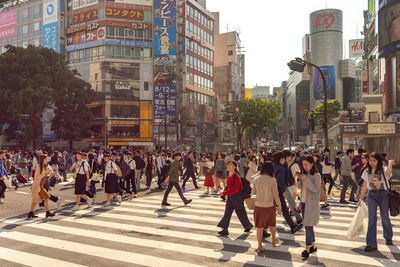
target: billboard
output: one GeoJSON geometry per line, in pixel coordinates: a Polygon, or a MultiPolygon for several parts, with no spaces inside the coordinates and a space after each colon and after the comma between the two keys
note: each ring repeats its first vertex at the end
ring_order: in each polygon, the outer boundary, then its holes
{"type": "Polygon", "coordinates": [[[349,58],[358,58],[363,56],[364,54],[364,39],[357,39],[353,40],[350,40],[349,43],[349,58]]]}
{"type": "MultiPolygon", "coordinates": [[[[327,88],[327,95],[328,99],[334,99],[336,98],[335,94],[336,90],[336,67],[334,66],[321,66],[321,69],[325,76],[327,88]]],[[[319,72],[316,68],[313,68],[313,80],[314,94],[314,98],[315,100],[319,100],[323,99],[324,95],[324,87],[322,78],[319,72]]]]}
{"type": "Polygon", "coordinates": [[[141,10],[134,10],[130,8],[124,8],[110,7],[106,7],[105,12],[105,17],[108,18],[124,19],[135,20],[144,20],[144,12],[141,10]]]}
{"type": "Polygon", "coordinates": [[[103,20],[101,21],[93,22],[91,23],[77,26],[68,28],[67,30],[67,34],[69,34],[82,31],[88,31],[98,29],[99,27],[108,26],[118,27],[122,27],[133,30],[143,30],[152,29],[153,27],[152,23],[134,22],[117,21],[111,20],[103,20]]]}
{"type": "Polygon", "coordinates": [[[73,10],[79,9],[90,6],[97,4],[98,4],[98,0],[73,0],[72,2],[72,6],[73,10]]]}
{"type": "Polygon", "coordinates": [[[94,41],[101,39],[104,39],[105,35],[105,27],[100,27],[100,28],[92,30],[77,32],[67,38],[67,45],[69,45],[83,43],[94,41]]]}
{"type": "Polygon", "coordinates": [[[378,41],[380,54],[381,55],[400,48],[400,1],[398,0],[396,1],[392,1],[385,5],[380,8],[378,12],[378,33],[379,43],[378,41]]]}
{"type": "Polygon", "coordinates": [[[147,5],[151,6],[153,4],[153,0],[115,0],[115,3],[131,4],[140,5],[147,5]]]}
{"type": "Polygon", "coordinates": [[[85,23],[91,21],[97,20],[98,18],[98,10],[96,9],[92,10],[87,10],[73,15],[72,22],[73,25],[78,24],[85,23]]]}
{"type": "Polygon", "coordinates": [[[166,123],[172,124],[169,120],[176,116],[176,0],[155,0],[154,3],[154,72],[154,100],[153,104],[154,112],[154,124],[158,125],[166,123]]]}
{"type": "Polygon", "coordinates": [[[16,36],[16,22],[17,16],[16,9],[12,9],[14,10],[11,10],[0,13],[0,40],[16,36]]]}
{"type": "Polygon", "coordinates": [[[329,31],[335,31],[342,32],[343,30],[343,26],[342,17],[343,15],[341,10],[333,9],[326,9],[322,10],[316,11],[310,14],[310,32],[311,34],[320,32],[329,31]]]}
{"type": "Polygon", "coordinates": [[[43,2],[43,24],[42,28],[43,32],[42,46],[47,48],[52,49],[58,52],[58,12],[58,0],[52,0],[48,1],[43,2]]]}

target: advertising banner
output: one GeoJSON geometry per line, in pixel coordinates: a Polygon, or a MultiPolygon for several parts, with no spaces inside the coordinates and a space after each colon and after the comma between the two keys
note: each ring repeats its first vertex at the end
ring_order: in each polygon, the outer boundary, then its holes
{"type": "Polygon", "coordinates": [[[393,1],[379,9],[378,14],[378,20],[379,20],[378,24],[379,30],[378,29],[379,43],[378,41],[380,54],[381,55],[394,50],[400,48],[400,1],[393,1]]]}
{"type": "Polygon", "coordinates": [[[42,46],[45,47],[55,50],[57,52],[59,51],[58,46],[58,0],[50,0],[52,1],[47,1],[43,3],[43,24],[42,28],[43,32],[42,46]]]}
{"type": "Polygon", "coordinates": [[[115,0],[115,3],[131,4],[140,5],[147,5],[151,6],[153,2],[153,0],[115,0]]]}
{"type": "MultiPolygon", "coordinates": [[[[334,66],[321,66],[321,69],[325,76],[327,88],[327,95],[328,99],[334,99],[336,98],[335,94],[336,90],[336,67],[334,66]]],[[[322,78],[319,72],[316,68],[313,68],[313,80],[314,94],[314,98],[315,100],[319,100],[323,99],[324,95],[324,87],[322,78]]]]}
{"type": "Polygon", "coordinates": [[[91,21],[97,20],[98,18],[98,10],[96,9],[94,10],[84,11],[84,12],[76,14],[73,15],[72,23],[73,25],[78,24],[85,23],[91,21]]]}
{"type": "Polygon", "coordinates": [[[304,107],[300,107],[299,120],[300,129],[308,129],[309,127],[309,121],[308,119],[309,109],[310,108],[302,106],[304,107]]]}
{"type": "Polygon", "coordinates": [[[170,117],[176,117],[176,0],[154,0],[154,83],[154,100],[153,104],[154,110],[154,124],[157,125],[163,124],[166,122],[170,125],[175,124],[174,118],[170,117]]]}
{"type": "Polygon", "coordinates": [[[83,32],[84,31],[75,33],[72,36],[67,38],[67,45],[77,44],[82,43],[84,43],[97,40],[100,39],[104,39],[105,37],[105,28],[103,27],[97,29],[83,32]]]}
{"type": "Polygon", "coordinates": [[[311,34],[319,32],[328,31],[336,31],[341,32],[343,31],[343,27],[342,16],[343,16],[342,11],[335,9],[327,9],[325,10],[321,10],[311,13],[310,18],[310,32],[311,34]]]}
{"type": "Polygon", "coordinates": [[[15,9],[0,13],[0,40],[16,36],[16,18],[17,20],[16,13],[16,9],[15,9]]]}
{"type": "Polygon", "coordinates": [[[106,7],[105,12],[106,19],[107,18],[127,19],[132,20],[144,20],[144,14],[142,10],[133,10],[129,8],[114,8],[106,7]]]}
{"type": "Polygon", "coordinates": [[[363,56],[364,54],[364,39],[357,39],[353,40],[350,40],[349,43],[349,58],[359,58],[363,56]]]}
{"type": "Polygon", "coordinates": [[[90,6],[97,4],[98,4],[98,0],[73,0],[72,5],[73,10],[79,9],[90,6]]]}
{"type": "Polygon", "coordinates": [[[104,26],[122,27],[134,30],[143,30],[152,29],[152,24],[150,23],[134,22],[129,22],[110,20],[104,20],[100,21],[94,22],[87,24],[81,25],[70,28],[67,29],[67,34],[69,34],[82,31],[94,30],[104,26]]]}

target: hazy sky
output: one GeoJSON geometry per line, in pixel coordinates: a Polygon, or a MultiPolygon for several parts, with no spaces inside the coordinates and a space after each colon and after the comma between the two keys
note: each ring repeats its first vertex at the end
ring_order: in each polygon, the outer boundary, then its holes
{"type": "Polygon", "coordinates": [[[302,57],[302,37],[309,32],[309,14],[314,11],[328,7],[343,10],[343,39],[345,43],[344,48],[345,57],[348,57],[348,40],[364,37],[360,34],[363,26],[363,10],[368,8],[368,0],[245,0],[207,0],[207,10],[220,12],[220,32],[226,32],[227,24],[230,31],[239,30],[243,48],[246,52],[246,89],[256,85],[275,86],[280,86],[281,82],[289,77],[289,70],[287,63],[296,57],[302,57]]]}

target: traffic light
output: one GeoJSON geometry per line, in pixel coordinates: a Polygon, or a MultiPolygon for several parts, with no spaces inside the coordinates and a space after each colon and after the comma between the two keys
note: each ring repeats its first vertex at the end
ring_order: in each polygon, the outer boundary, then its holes
{"type": "Polygon", "coordinates": [[[304,72],[305,65],[306,65],[305,63],[294,60],[292,60],[287,64],[291,70],[302,73],[303,72],[304,72]]]}
{"type": "Polygon", "coordinates": [[[181,120],[177,119],[176,119],[175,123],[177,124],[181,123],[181,120]]]}

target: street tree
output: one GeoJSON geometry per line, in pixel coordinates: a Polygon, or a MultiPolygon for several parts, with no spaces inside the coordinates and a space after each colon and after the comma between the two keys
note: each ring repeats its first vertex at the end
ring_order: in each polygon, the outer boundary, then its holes
{"type": "MultiPolygon", "coordinates": [[[[323,128],[324,116],[324,103],[321,103],[321,104],[315,107],[313,111],[308,115],[311,120],[313,115],[314,122],[314,126],[317,128],[321,129],[323,128]]],[[[328,125],[332,123],[333,119],[339,116],[339,113],[338,113],[341,109],[341,105],[339,101],[340,100],[335,99],[327,102],[327,109],[328,125]]]]}
{"type": "Polygon", "coordinates": [[[92,120],[93,116],[87,105],[94,99],[94,92],[91,88],[90,84],[80,79],[76,71],[67,74],[69,77],[67,85],[58,91],[54,96],[55,109],[54,112],[55,115],[52,121],[52,129],[59,138],[68,142],[70,151],[73,149],[73,140],[80,140],[84,138],[90,137],[90,121],[92,120]]]}
{"type": "Polygon", "coordinates": [[[235,102],[231,102],[226,105],[222,111],[222,121],[227,124],[232,122],[236,128],[239,123],[239,136],[240,140],[245,131],[252,132],[256,136],[260,133],[275,128],[279,119],[279,116],[281,112],[281,104],[278,100],[258,99],[245,99],[235,102]]]}

